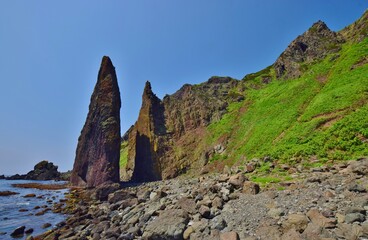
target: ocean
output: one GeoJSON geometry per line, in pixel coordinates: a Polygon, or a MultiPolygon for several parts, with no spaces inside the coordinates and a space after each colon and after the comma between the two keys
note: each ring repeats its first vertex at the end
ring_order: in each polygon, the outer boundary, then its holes
{"type": "MultiPolygon", "coordinates": [[[[48,207],[52,208],[53,203],[59,203],[59,199],[64,199],[68,189],[56,190],[44,190],[19,188],[12,187],[12,184],[24,183],[28,183],[57,184],[61,184],[66,182],[44,181],[18,180],[0,180],[0,191],[10,191],[17,192],[20,194],[8,196],[0,196],[0,239],[13,239],[10,235],[16,227],[24,226],[28,229],[33,228],[34,232],[30,235],[34,236],[38,235],[54,227],[58,223],[64,221],[67,215],[55,213],[51,211],[46,212],[44,215],[38,216],[34,215],[48,207]],[[28,194],[35,194],[37,197],[26,198],[22,197],[28,194]],[[51,224],[51,226],[46,228],[42,228],[45,223],[51,224]]],[[[26,239],[26,233],[23,237],[17,239],[26,239]]]]}

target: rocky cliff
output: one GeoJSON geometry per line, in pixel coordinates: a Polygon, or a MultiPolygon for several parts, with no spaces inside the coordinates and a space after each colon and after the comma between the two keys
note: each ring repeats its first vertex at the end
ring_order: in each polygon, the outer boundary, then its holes
{"type": "Polygon", "coordinates": [[[361,19],[343,30],[338,32],[331,31],[324,22],[320,21],[313,24],[309,29],[294,40],[277,59],[274,64],[256,73],[246,75],[241,81],[227,77],[213,77],[201,84],[193,85],[186,84],[174,94],[165,96],[162,101],[153,94],[150,85],[146,85],[143,95],[142,108],[137,122],[123,137],[122,150],[124,154],[122,168],[124,180],[142,181],[172,178],[184,173],[198,174],[216,169],[221,171],[224,166],[248,161],[252,158],[281,159],[285,161],[323,158],[325,162],[329,159],[346,159],[362,156],[368,153],[366,127],[362,125],[365,120],[366,93],[367,55],[367,11],[361,19]]]}
{"type": "Polygon", "coordinates": [[[119,174],[120,138],[121,138],[120,129],[120,109],[121,105],[120,94],[115,69],[109,57],[104,56],[101,65],[98,75],[97,83],[91,98],[88,115],[80,136],[78,140],[78,144],[76,152],[76,156],[71,177],[71,183],[76,186],[87,187],[94,187],[106,183],[119,182],[119,174]]]}
{"type": "Polygon", "coordinates": [[[238,81],[229,77],[212,77],[205,83],[198,85],[185,85],[173,95],[167,95],[162,101],[153,93],[149,82],[146,83],[142,98],[142,105],[138,119],[132,129],[129,129],[123,140],[128,142],[128,149],[127,164],[122,172],[123,180],[142,181],[148,181],[171,178],[186,171],[191,167],[199,169],[206,164],[207,159],[203,154],[201,146],[205,147],[203,135],[204,135],[206,126],[213,121],[219,120],[226,111],[229,102],[238,101],[242,101],[244,98],[237,90],[238,81]]]}
{"type": "Polygon", "coordinates": [[[300,77],[306,65],[322,59],[330,53],[339,51],[343,42],[344,42],[343,37],[339,34],[330,30],[324,22],[318,21],[304,33],[296,38],[279,57],[273,65],[276,72],[277,78],[283,78],[287,79],[300,77]]]}

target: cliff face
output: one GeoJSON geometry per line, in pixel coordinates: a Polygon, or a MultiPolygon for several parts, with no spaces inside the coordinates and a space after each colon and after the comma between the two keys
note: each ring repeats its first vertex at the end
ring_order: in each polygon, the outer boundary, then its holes
{"type": "Polygon", "coordinates": [[[205,83],[195,86],[189,85],[185,85],[178,91],[172,95],[165,97],[162,101],[153,93],[149,82],[146,83],[142,98],[142,105],[138,119],[133,128],[129,130],[123,141],[128,141],[128,149],[127,164],[122,172],[124,176],[123,180],[131,180],[136,182],[157,180],[171,178],[186,171],[189,167],[195,167],[199,168],[206,163],[197,159],[201,157],[203,149],[197,151],[203,144],[205,128],[211,121],[219,120],[226,111],[229,101],[239,101],[244,98],[239,94],[229,94],[238,84],[237,80],[226,77],[213,77],[205,83]]]}
{"type": "Polygon", "coordinates": [[[120,94],[115,69],[111,61],[108,57],[103,57],[98,76],[97,83],[91,98],[88,115],[80,136],[78,140],[78,144],[76,152],[76,156],[71,177],[71,183],[76,186],[87,187],[94,187],[106,183],[119,182],[119,167],[120,145],[120,109],[121,105],[120,94]]]}

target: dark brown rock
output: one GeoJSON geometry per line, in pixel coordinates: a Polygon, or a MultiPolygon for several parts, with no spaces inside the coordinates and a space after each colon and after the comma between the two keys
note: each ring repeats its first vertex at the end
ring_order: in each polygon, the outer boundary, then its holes
{"type": "Polygon", "coordinates": [[[38,163],[34,166],[34,170],[31,171],[26,174],[25,179],[30,180],[59,180],[60,178],[60,174],[58,171],[58,166],[54,165],[53,163],[46,160],[44,160],[38,163]]]}
{"type": "Polygon", "coordinates": [[[76,152],[76,156],[71,177],[71,183],[76,186],[85,187],[94,187],[106,183],[114,183],[119,182],[119,169],[120,147],[121,134],[120,133],[120,109],[121,105],[120,94],[115,69],[109,57],[104,56],[102,61],[98,76],[97,83],[91,98],[88,115],[80,136],[78,140],[78,144],[76,152]]]}
{"type": "Polygon", "coordinates": [[[0,196],[7,196],[19,194],[20,193],[9,191],[0,191],[0,196]]]}
{"type": "Polygon", "coordinates": [[[10,234],[13,238],[18,238],[23,236],[24,235],[25,227],[26,226],[22,226],[17,228],[10,234]]]}
{"type": "Polygon", "coordinates": [[[151,84],[147,80],[142,97],[142,105],[138,119],[129,136],[129,142],[128,163],[126,169],[128,175],[133,182],[143,182],[159,180],[162,178],[159,160],[159,151],[162,147],[159,136],[165,134],[166,130],[164,116],[164,109],[161,101],[152,91],[151,84]]]}

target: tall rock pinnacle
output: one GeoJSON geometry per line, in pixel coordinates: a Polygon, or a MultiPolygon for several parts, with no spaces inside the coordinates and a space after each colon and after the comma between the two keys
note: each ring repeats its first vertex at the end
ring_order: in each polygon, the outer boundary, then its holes
{"type": "Polygon", "coordinates": [[[152,92],[151,85],[147,80],[142,97],[142,105],[137,122],[134,126],[132,131],[129,135],[129,149],[127,169],[128,175],[130,175],[131,180],[135,182],[142,182],[159,180],[162,179],[159,158],[160,154],[159,147],[164,147],[160,141],[160,135],[164,135],[166,132],[164,116],[164,109],[161,100],[152,92]]]}
{"type": "Polygon", "coordinates": [[[71,182],[74,186],[87,187],[94,187],[106,183],[110,183],[119,182],[120,136],[120,109],[121,105],[120,94],[115,69],[109,57],[104,56],[100,68],[96,85],[90,101],[88,116],[79,138],[74,165],[71,177],[71,182]]]}

